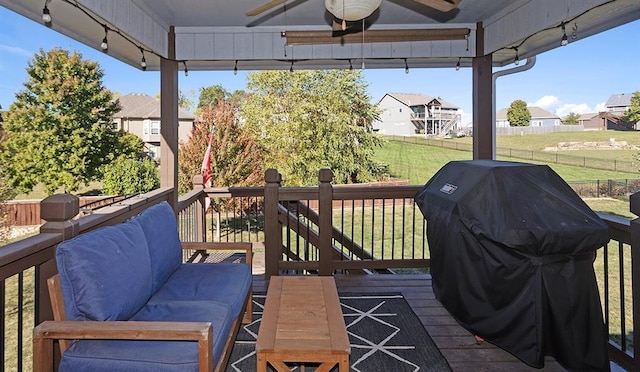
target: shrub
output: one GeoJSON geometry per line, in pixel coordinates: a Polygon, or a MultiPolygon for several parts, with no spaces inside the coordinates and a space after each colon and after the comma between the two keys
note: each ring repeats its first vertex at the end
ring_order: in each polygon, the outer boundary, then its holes
{"type": "Polygon", "coordinates": [[[141,160],[120,158],[105,167],[103,183],[103,192],[112,195],[123,195],[150,191],[160,186],[159,172],[154,161],[149,158],[141,160]]]}

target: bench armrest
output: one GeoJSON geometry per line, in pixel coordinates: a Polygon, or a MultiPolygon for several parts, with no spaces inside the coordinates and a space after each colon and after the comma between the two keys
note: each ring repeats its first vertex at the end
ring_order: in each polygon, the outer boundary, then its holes
{"type": "Polygon", "coordinates": [[[213,328],[210,322],[158,322],[136,321],[45,321],[34,328],[33,341],[33,361],[34,371],[53,371],[53,339],[96,339],[141,340],[165,340],[194,341],[198,342],[199,354],[199,371],[211,371],[213,367],[213,328]]]}
{"type": "Polygon", "coordinates": [[[264,245],[263,243],[239,242],[181,242],[183,250],[194,250],[198,251],[215,250],[220,250],[239,251],[244,250],[246,255],[246,263],[252,268],[253,250],[254,246],[264,245]]]}

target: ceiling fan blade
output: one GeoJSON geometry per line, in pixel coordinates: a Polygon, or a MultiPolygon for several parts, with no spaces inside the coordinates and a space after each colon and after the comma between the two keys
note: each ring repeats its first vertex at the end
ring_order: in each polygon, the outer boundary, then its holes
{"type": "Polygon", "coordinates": [[[245,13],[246,16],[254,16],[258,15],[279,5],[284,3],[287,0],[271,0],[253,9],[252,9],[245,13]]]}
{"type": "Polygon", "coordinates": [[[462,0],[412,0],[423,5],[433,8],[442,12],[448,12],[452,10],[457,8],[462,0]]]}

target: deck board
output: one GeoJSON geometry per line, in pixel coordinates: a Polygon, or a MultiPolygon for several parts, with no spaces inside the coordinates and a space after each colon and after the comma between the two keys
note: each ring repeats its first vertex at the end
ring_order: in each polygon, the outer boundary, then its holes
{"type": "MultiPolygon", "coordinates": [[[[403,294],[454,371],[458,372],[475,371],[566,371],[552,357],[545,358],[545,367],[541,369],[531,368],[509,353],[486,342],[477,344],[472,334],[460,326],[449,314],[435,298],[431,285],[431,277],[427,274],[418,274],[414,275],[335,275],[338,292],[380,293],[387,292],[399,292],[403,294]]],[[[268,284],[263,275],[254,275],[254,292],[265,292],[268,284]]]]}

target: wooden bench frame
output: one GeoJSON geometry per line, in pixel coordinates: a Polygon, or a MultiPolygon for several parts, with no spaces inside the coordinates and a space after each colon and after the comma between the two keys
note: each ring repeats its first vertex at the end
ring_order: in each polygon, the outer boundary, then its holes
{"type": "MultiPolygon", "coordinates": [[[[241,323],[250,323],[252,319],[252,289],[250,288],[243,307],[244,315],[234,320],[223,350],[220,360],[214,364],[213,357],[213,325],[208,322],[157,322],[135,321],[66,321],[65,316],[63,297],[58,274],[47,280],[50,298],[54,317],[54,321],[45,321],[34,328],[33,341],[33,367],[35,372],[54,372],[53,341],[59,339],[60,353],[64,353],[72,340],[80,339],[143,340],[158,340],[191,341],[198,342],[199,356],[199,372],[209,372],[213,371],[222,372],[226,367],[241,323]]],[[[253,253],[253,247],[262,243],[238,243],[215,242],[211,243],[182,243],[182,249],[187,250],[209,251],[207,250],[245,251],[246,262],[252,269],[253,253]]]]}

